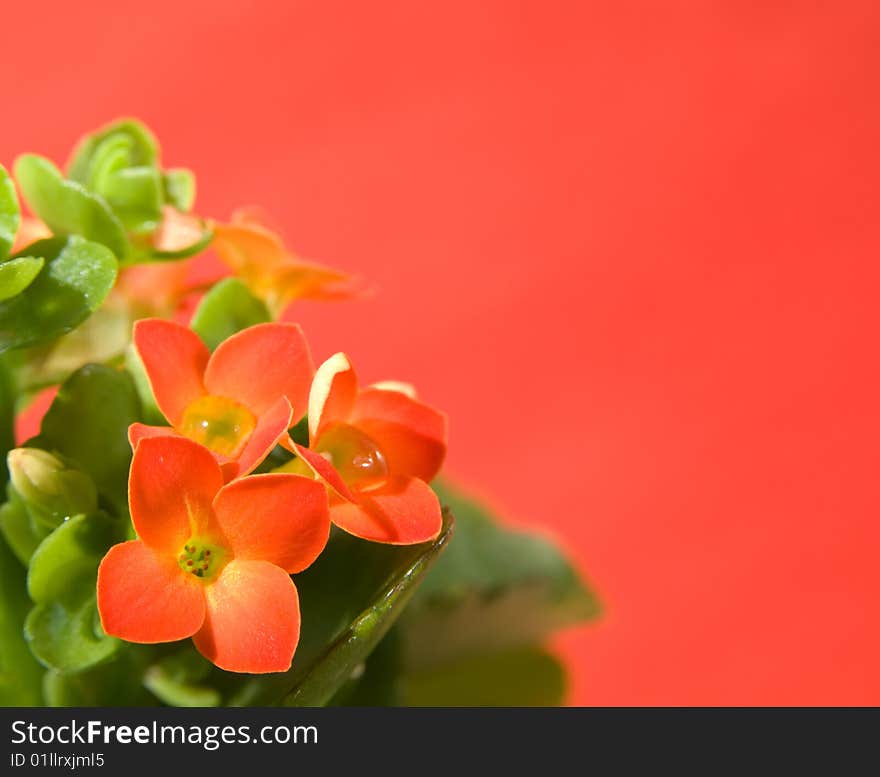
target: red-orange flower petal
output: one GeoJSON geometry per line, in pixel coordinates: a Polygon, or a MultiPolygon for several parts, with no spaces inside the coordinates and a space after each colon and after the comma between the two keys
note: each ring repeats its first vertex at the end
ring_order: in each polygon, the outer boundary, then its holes
{"type": "Polygon", "coordinates": [[[384,455],[390,471],[395,474],[408,475],[427,481],[432,480],[440,469],[445,456],[447,444],[447,419],[443,413],[399,391],[369,388],[360,392],[351,413],[350,422],[362,430],[374,440],[384,455]]]}
{"type": "Polygon", "coordinates": [[[254,326],[237,333],[220,344],[211,357],[204,374],[204,382],[209,393],[230,398],[240,402],[258,415],[270,408],[279,397],[286,396],[293,407],[295,421],[306,413],[309,391],[314,371],[314,365],[308,344],[300,327],[296,324],[278,323],[267,323],[254,326]]]}
{"type": "Polygon", "coordinates": [[[218,463],[207,449],[185,438],[168,436],[142,438],[134,451],[129,480],[129,502],[132,521],[140,539],[147,545],[160,551],[176,555],[189,537],[207,530],[213,516],[211,505],[214,497],[223,484],[223,477],[218,463]]]}
{"type": "Polygon", "coordinates": [[[210,355],[209,350],[194,332],[176,323],[159,319],[144,319],[134,324],[133,342],[147,374],[158,406],[170,423],[176,426],[180,423],[184,411],[190,403],[205,393],[203,377],[210,355]]]}
{"type": "Polygon", "coordinates": [[[395,477],[378,490],[357,493],[358,503],[341,502],[330,507],[330,515],[332,522],[347,532],[367,540],[383,543],[399,545],[414,544],[433,540],[438,536],[442,526],[442,513],[438,498],[427,484],[417,478],[395,477]]]}
{"type": "Polygon", "coordinates": [[[164,437],[178,437],[182,436],[171,427],[164,427],[147,425],[137,422],[129,425],[128,434],[129,443],[134,451],[140,440],[145,438],[164,437]]]}
{"type": "Polygon", "coordinates": [[[293,412],[290,404],[286,398],[282,396],[257,419],[257,423],[246,444],[237,459],[223,463],[223,470],[227,480],[237,477],[242,477],[253,471],[266,457],[277,444],[287,438],[287,433],[292,423],[293,412]]]}
{"type": "Polygon", "coordinates": [[[318,477],[329,486],[342,498],[348,501],[355,501],[356,497],[330,462],[320,454],[295,443],[292,448],[305,462],[314,473],[318,477]]]}
{"type": "Polygon", "coordinates": [[[291,573],[299,572],[311,565],[325,547],[329,535],[330,525],[326,488],[319,482],[299,475],[279,473],[258,475],[237,480],[221,489],[213,502],[218,525],[236,559],[264,560],[276,565],[291,573]]]}
{"type": "Polygon", "coordinates": [[[313,446],[323,430],[331,423],[346,421],[353,409],[357,395],[358,384],[356,374],[347,356],[341,352],[335,354],[321,364],[315,374],[312,382],[308,400],[308,416],[310,441],[313,446]]]}
{"type": "Polygon", "coordinates": [[[97,603],[103,629],[108,634],[131,642],[150,643],[174,641],[190,637],[202,627],[206,610],[204,591],[196,579],[181,572],[174,560],[162,557],[140,541],[135,540],[116,545],[110,549],[100,564],[97,581],[97,603]]]}
{"type": "Polygon", "coordinates": [[[204,624],[193,638],[197,649],[218,667],[227,671],[253,673],[283,672],[289,669],[299,639],[300,621],[298,594],[292,581],[284,570],[266,561],[232,559],[224,568],[216,580],[205,588],[207,613],[204,624]]]}

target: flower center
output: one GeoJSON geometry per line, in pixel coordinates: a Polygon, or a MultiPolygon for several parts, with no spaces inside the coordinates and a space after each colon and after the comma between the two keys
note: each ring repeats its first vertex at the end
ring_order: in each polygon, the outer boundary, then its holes
{"type": "Polygon", "coordinates": [[[375,441],[362,431],[348,424],[339,424],[329,428],[321,436],[316,450],[327,457],[347,484],[361,488],[380,485],[388,477],[388,467],[384,456],[375,441]]]}
{"type": "Polygon", "coordinates": [[[213,395],[207,395],[194,400],[184,412],[179,431],[185,436],[223,456],[234,458],[241,450],[256,427],[256,419],[248,409],[233,400],[213,395]]]}
{"type": "Polygon", "coordinates": [[[178,556],[178,564],[182,570],[202,579],[209,580],[214,578],[225,565],[225,553],[222,547],[207,542],[200,538],[192,537],[185,544],[178,556]]]}

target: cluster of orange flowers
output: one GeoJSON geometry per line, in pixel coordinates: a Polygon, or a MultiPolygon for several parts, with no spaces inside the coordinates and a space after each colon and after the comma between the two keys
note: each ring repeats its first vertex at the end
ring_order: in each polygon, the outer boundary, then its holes
{"type": "MultiPolygon", "coordinates": [[[[156,643],[190,638],[203,655],[223,670],[251,673],[280,672],[290,668],[300,632],[298,594],[290,575],[306,569],[326,547],[332,525],[366,540],[399,545],[430,541],[439,534],[442,521],[439,500],[427,484],[439,470],[446,451],[446,416],[417,399],[410,385],[389,382],[361,388],[349,359],[339,352],[316,369],[307,342],[298,324],[276,322],[252,326],[227,339],[211,353],[194,331],[176,321],[148,317],[134,324],[133,343],[167,426],[131,425],[128,435],[134,452],[129,479],[129,506],[137,538],[110,548],[98,572],[98,609],[105,632],[131,642],[156,643]],[[295,455],[272,473],[252,474],[279,444],[295,455]],[[308,414],[308,446],[295,443],[288,430],[308,414]]],[[[351,292],[349,276],[291,256],[277,236],[245,214],[225,225],[213,224],[216,253],[278,316],[293,298],[327,298],[351,292]]],[[[190,281],[193,268],[179,264],[131,269],[121,285],[156,300],[144,273],[154,272],[172,307],[198,286],[190,281]]],[[[170,214],[158,238],[166,248],[187,239],[187,216],[170,214]]]]}

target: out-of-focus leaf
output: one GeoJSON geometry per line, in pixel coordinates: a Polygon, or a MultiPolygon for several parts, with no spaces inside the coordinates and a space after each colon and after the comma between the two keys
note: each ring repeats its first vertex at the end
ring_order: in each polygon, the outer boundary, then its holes
{"type": "Polygon", "coordinates": [[[83,322],[103,301],[115,282],[117,263],[111,252],[102,245],[90,242],[76,235],[63,238],[52,238],[33,243],[28,251],[45,259],[45,265],[34,280],[20,293],[0,303],[0,351],[34,345],[54,339],[70,331],[83,322]]]}
{"type": "Polygon", "coordinates": [[[201,300],[191,321],[191,327],[211,350],[215,349],[219,344],[232,335],[250,326],[271,321],[271,317],[264,303],[253,296],[242,282],[234,278],[226,278],[215,285],[201,300]]]}
{"type": "Polygon", "coordinates": [[[123,538],[123,523],[100,513],[70,518],[48,536],[34,552],[28,573],[28,590],[31,598],[36,604],[25,622],[25,635],[32,652],[44,666],[63,672],[82,671],[108,660],[120,647],[119,641],[102,633],[95,600],[97,569],[101,559],[111,545],[123,538]]]}
{"type": "Polygon", "coordinates": [[[2,466],[8,453],[15,445],[15,421],[16,389],[14,377],[6,359],[0,356],[0,494],[7,481],[8,477],[7,468],[2,466]]]}
{"type": "Polygon", "coordinates": [[[194,650],[190,643],[183,646],[179,652],[165,657],[148,668],[144,674],[144,685],[159,699],[167,705],[182,707],[214,707],[221,703],[220,691],[201,683],[211,672],[211,664],[194,650]]]}
{"type": "Polygon", "coordinates": [[[42,704],[41,682],[43,671],[28,649],[23,633],[24,620],[31,605],[26,590],[26,571],[0,537],[0,706],[38,706],[42,704]]]}
{"type": "Polygon", "coordinates": [[[43,420],[40,435],[30,443],[47,451],[61,453],[93,478],[100,494],[109,500],[119,514],[127,514],[127,476],[131,455],[127,434],[129,425],[140,420],[140,404],[132,378],[127,372],[99,365],[87,365],[75,373],[63,384],[43,420]]]}
{"type": "Polygon", "coordinates": [[[447,515],[440,535],[433,543],[398,547],[367,542],[336,531],[324,552],[308,570],[295,577],[303,618],[300,640],[291,670],[287,673],[264,676],[236,682],[230,687],[228,705],[271,704],[283,699],[285,704],[300,706],[322,706],[353,676],[362,670],[364,661],[398,617],[431,566],[446,546],[452,533],[452,517],[447,515]]]}
{"type": "Polygon", "coordinates": [[[456,535],[448,551],[428,576],[401,620],[404,662],[408,669],[437,665],[464,656],[535,644],[557,629],[596,618],[600,611],[598,601],[557,547],[547,540],[533,535],[500,528],[481,505],[445,486],[435,486],[442,503],[449,506],[456,517],[456,535]]]}
{"type": "Polygon", "coordinates": [[[75,148],[67,169],[68,178],[90,186],[99,172],[107,167],[107,155],[112,154],[121,159],[113,164],[114,170],[124,166],[154,166],[158,156],[158,144],[155,137],[143,123],[134,119],[120,119],[82,138],[75,148]]]}
{"type": "Polygon", "coordinates": [[[114,213],[121,221],[128,231],[136,233],[148,233],[155,230],[161,218],[163,199],[162,181],[159,171],[153,167],[128,167],[109,174],[97,191],[106,201],[114,213]]]}
{"type": "Polygon", "coordinates": [[[0,260],[7,256],[15,240],[20,221],[20,209],[14,184],[4,167],[0,164],[0,260]]]}
{"type": "Polygon", "coordinates": [[[404,706],[513,706],[520,707],[543,706],[558,706],[565,700],[566,676],[564,669],[558,660],[541,649],[525,647],[495,653],[470,656],[439,666],[403,675],[399,683],[399,703],[404,706]]]}
{"type": "Polygon", "coordinates": [[[31,284],[43,268],[45,261],[43,257],[21,256],[0,263],[0,301],[6,300],[19,294],[31,284]]]}
{"type": "Polygon", "coordinates": [[[189,212],[193,206],[196,194],[196,183],[194,174],[188,169],[179,168],[166,170],[163,177],[164,191],[166,200],[177,209],[183,212],[189,212]]]}
{"type": "Polygon", "coordinates": [[[156,700],[142,685],[140,681],[143,668],[138,660],[141,653],[150,650],[151,646],[124,645],[112,659],[92,669],[72,674],[65,674],[51,669],[46,671],[43,684],[45,700],[49,706],[58,707],[133,706],[156,706],[156,700]]]}
{"type": "Polygon", "coordinates": [[[25,199],[32,209],[56,235],[80,235],[88,240],[105,245],[119,259],[125,258],[129,250],[129,243],[123,225],[104,200],[75,181],[64,179],[60,172],[48,159],[27,153],[16,160],[15,173],[25,199]]]}

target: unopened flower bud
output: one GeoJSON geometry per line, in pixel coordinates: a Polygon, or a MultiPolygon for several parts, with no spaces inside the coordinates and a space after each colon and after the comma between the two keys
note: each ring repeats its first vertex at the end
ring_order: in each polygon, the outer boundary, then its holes
{"type": "Polygon", "coordinates": [[[95,485],[88,475],[67,465],[55,455],[36,448],[18,448],[10,451],[7,459],[12,484],[30,511],[39,514],[40,518],[53,522],[58,522],[65,517],[94,511],[97,506],[97,495],[95,485]]]}

